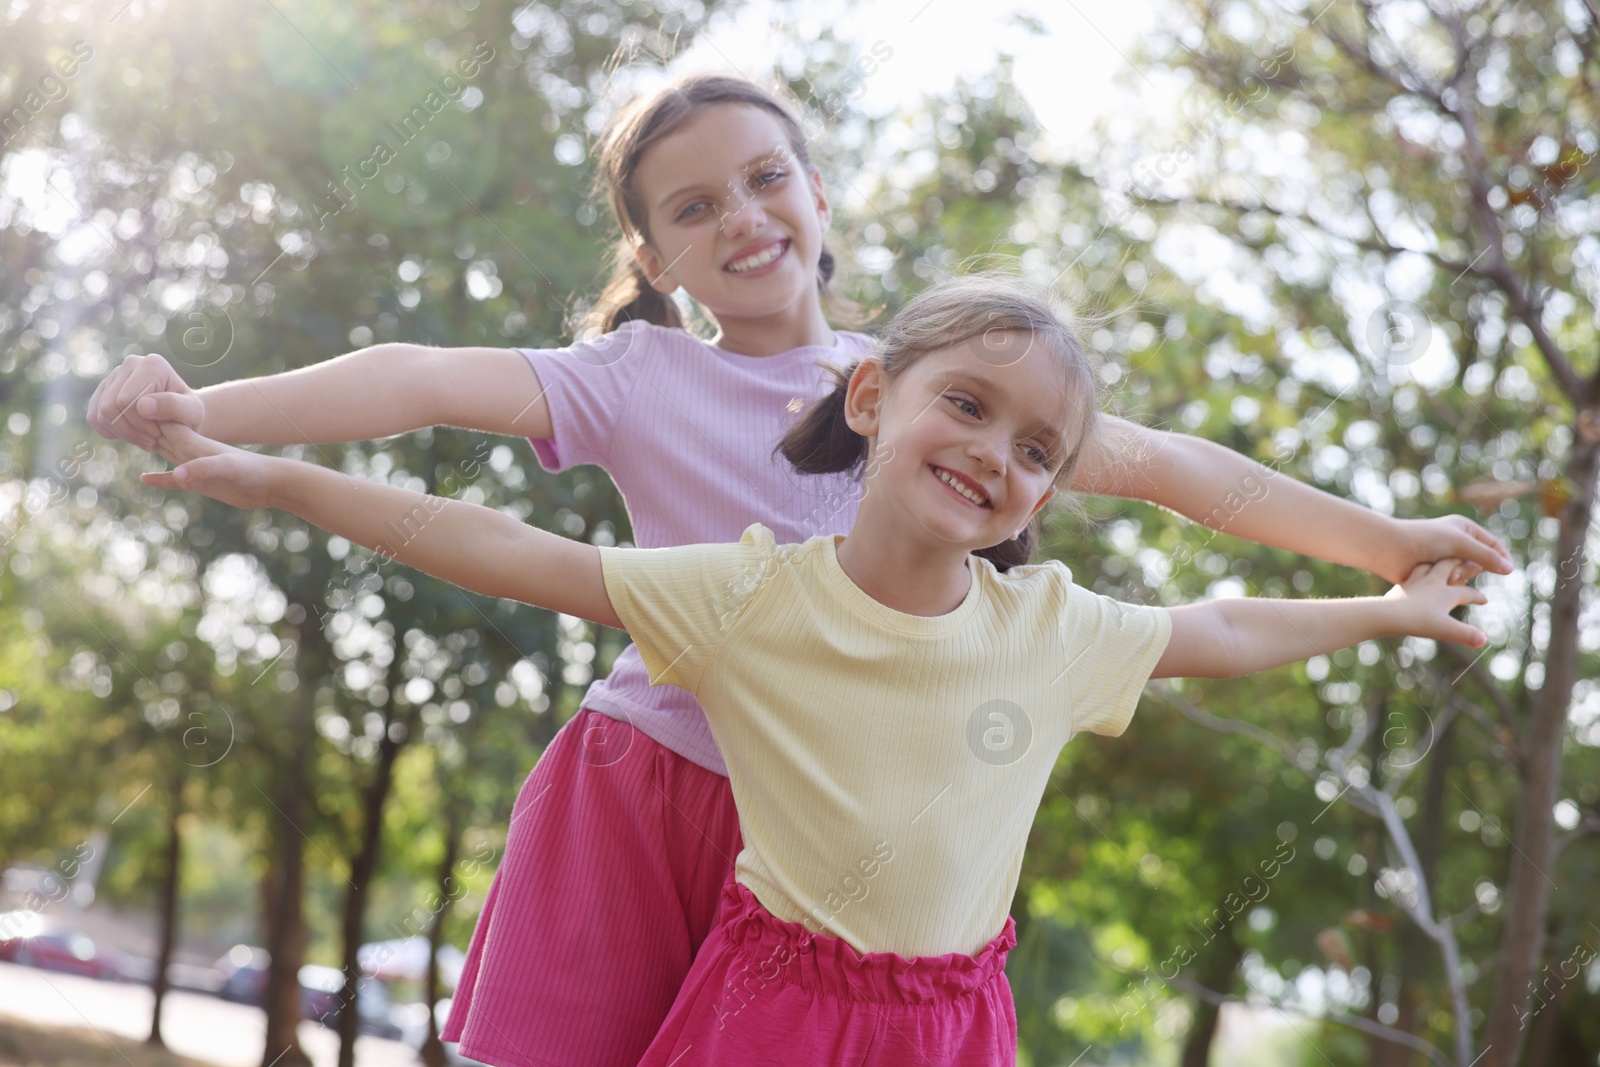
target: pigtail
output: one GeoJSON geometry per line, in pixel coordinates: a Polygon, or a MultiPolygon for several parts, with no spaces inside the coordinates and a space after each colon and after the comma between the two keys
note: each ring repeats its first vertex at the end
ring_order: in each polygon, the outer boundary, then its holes
{"type": "Polygon", "coordinates": [[[654,289],[649,283],[649,278],[633,256],[633,245],[623,237],[612,251],[612,273],[593,307],[584,315],[580,325],[580,332],[610,333],[628,321],[642,321],[665,327],[683,327],[683,321],[677,305],[669,296],[654,289]]]}
{"type": "Polygon", "coordinates": [[[1025,565],[1031,561],[1036,541],[1033,523],[1030,521],[1017,537],[988,548],[976,551],[974,555],[989,560],[998,572],[1003,573],[1013,567],[1025,565]]]}
{"type": "Polygon", "coordinates": [[[856,367],[843,370],[833,367],[827,368],[836,385],[829,394],[812,405],[803,416],[783,437],[776,449],[799,473],[822,474],[859,471],[866,458],[867,440],[848,425],[844,414],[848,384],[856,367]]]}

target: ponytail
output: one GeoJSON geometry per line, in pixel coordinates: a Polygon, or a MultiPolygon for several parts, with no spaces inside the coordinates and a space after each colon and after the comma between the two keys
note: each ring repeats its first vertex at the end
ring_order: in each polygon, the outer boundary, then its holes
{"type": "Polygon", "coordinates": [[[653,288],[647,275],[634,256],[632,244],[625,237],[613,248],[611,275],[595,304],[583,317],[579,325],[580,331],[593,331],[601,334],[610,333],[627,321],[641,321],[665,327],[683,327],[683,320],[677,306],[671,298],[653,288]]]}
{"type": "Polygon", "coordinates": [[[776,450],[798,471],[805,474],[858,473],[867,457],[867,439],[850,427],[844,417],[848,384],[859,363],[846,369],[827,367],[836,384],[833,390],[810,407],[799,421],[786,432],[776,450]]]}
{"type": "MultiPolygon", "coordinates": [[[[867,440],[848,425],[845,414],[848,385],[858,363],[847,369],[828,367],[835,384],[833,390],[810,407],[803,416],[781,439],[776,449],[798,472],[806,474],[859,473],[867,458],[867,440]]],[[[1037,542],[1031,519],[1018,537],[972,553],[991,562],[999,573],[1030,562],[1037,542]]]]}

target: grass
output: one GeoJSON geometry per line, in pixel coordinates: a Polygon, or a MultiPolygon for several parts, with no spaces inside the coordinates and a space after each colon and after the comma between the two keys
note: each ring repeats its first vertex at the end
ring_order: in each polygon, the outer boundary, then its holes
{"type": "Polygon", "coordinates": [[[176,1055],[165,1050],[153,1048],[140,1041],[120,1036],[113,1037],[115,1047],[94,1032],[71,1028],[43,1027],[13,1018],[0,1016],[0,1067],[215,1067],[210,1063],[176,1055]]]}

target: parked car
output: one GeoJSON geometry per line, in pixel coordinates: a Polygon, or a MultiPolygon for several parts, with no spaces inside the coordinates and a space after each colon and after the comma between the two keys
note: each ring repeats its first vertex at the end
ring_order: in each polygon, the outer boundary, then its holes
{"type": "Polygon", "coordinates": [[[118,980],[122,975],[122,961],[119,953],[100,947],[89,937],[37,912],[24,910],[0,913],[0,958],[22,965],[105,980],[118,980]]]}
{"type": "Polygon", "coordinates": [[[240,1003],[259,1005],[263,1002],[270,965],[270,956],[264,949],[241,944],[235,946],[225,955],[217,960],[213,967],[218,982],[217,995],[224,999],[240,1003]]]}
{"type": "MultiPolygon", "coordinates": [[[[301,996],[302,1017],[316,1020],[331,1028],[338,1028],[341,1010],[339,996],[344,984],[344,973],[336,968],[306,964],[298,973],[301,996]]],[[[401,1030],[393,1018],[393,1007],[387,986],[375,979],[363,977],[358,980],[356,1004],[358,1032],[393,1039],[401,1037],[401,1030]]]]}

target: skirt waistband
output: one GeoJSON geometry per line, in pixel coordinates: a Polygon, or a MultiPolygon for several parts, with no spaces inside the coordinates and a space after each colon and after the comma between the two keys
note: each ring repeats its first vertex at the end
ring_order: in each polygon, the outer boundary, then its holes
{"type": "Polygon", "coordinates": [[[749,887],[731,879],[723,890],[721,930],[745,965],[729,971],[724,995],[751,994],[770,984],[796,985],[826,995],[867,1002],[912,1004],[945,1002],[978,991],[1003,973],[1006,956],[1016,943],[1013,920],[1009,915],[1000,934],[974,956],[963,953],[907,958],[891,952],[861,954],[844,939],[814,934],[802,925],[779,919],[761,905],[749,887]]]}

